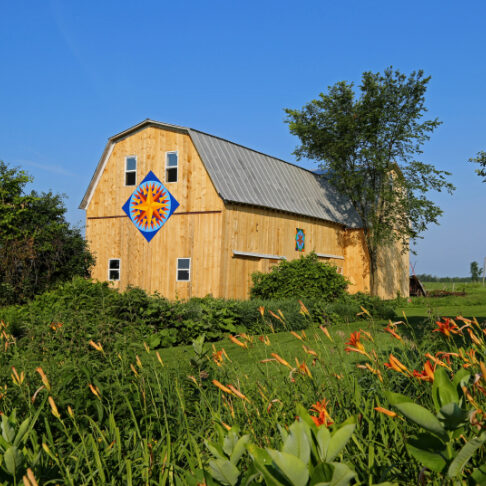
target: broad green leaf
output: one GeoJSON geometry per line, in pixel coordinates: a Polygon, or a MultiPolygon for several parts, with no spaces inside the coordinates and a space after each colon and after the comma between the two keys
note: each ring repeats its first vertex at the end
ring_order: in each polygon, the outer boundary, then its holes
{"type": "Polygon", "coordinates": [[[206,441],[206,445],[210,452],[218,459],[226,459],[224,455],[223,451],[220,445],[211,443],[208,441],[206,441]]]}
{"type": "Polygon", "coordinates": [[[273,462],[292,484],[294,486],[306,486],[309,478],[309,473],[306,465],[302,460],[295,456],[287,453],[269,449],[266,450],[273,462]]]}
{"type": "Polygon", "coordinates": [[[282,451],[300,458],[304,464],[308,464],[310,457],[310,449],[309,440],[306,431],[306,427],[305,423],[296,421],[289,427],[289,434],[283,445],[282,451]]]}
{"type": "Polygon", "coordinates": [[[331,433],[326,427],[322,426],[318,428],[318,429],[315,435],[317,444],[317,450],[319,457],[320,461],[325,461],[327,454],[329,445],[331,438],[331,433]]]}
{"type": "Polygon", "coordinates": [[[471,375],[470,374],[465,368],[461,368],[454,376],[452,382],[453,386],[457,389],[459,388],[460,389],[462,384],[467,384],[471,375]]]}
{"type": "Polygon", "coordinates": [[[435,472],[440,472],[447,466],[446,444],[436,437],[429,434],[419,434],[417,438],[409,440],[406,446],[409,453],[421,464],[435,472]]]}
{"type": "Polygon", "coordinates": [[[451,463],[448,470],[448,476],[452,478],[461,475],[464,468],[467,463],[478,449],[483,445],[486,440],[486,432],[484,432],[478,437],[476,437],[467,442],[457,454],[453,461],[451,463]]]}
{"type": "Polygon", "coordinates": [[[223,484],[233,486],[238,482],[239,475],[239,471],[233,463],[226,459],[218,459],[209,461],[209,471],[213,478],[223,484]]]}
{"type": "Polygon", "coordinates": [[[255,444],[250,443],[247,445],[247,449],[253,459],[255,468],[264,476],[265,482],[267,486],[284,486],[284,483],[280,482],[271,472],[272,459],[266,451],[257,447],[255,444]]]}
{"type": "Polygon", "coordinates": [[[448,373],[445,368],[441,367],[437,367],[434,374],[434,380],[432,390],[432,394],[435,398],[434,403],[438,404],[440,409],[443,406],[452,402],[457,403],[459,402],[459,396],[456,387],[452,384],[450,379],[448,373]]]}
{"type": "Polygon", "coordinates": [[[481,467],[474,469],[472,475],[471,473],[471,478],[474,479],[476,483],[480,486],[486,486],[486,465],[481,466],[481,467]]]}
{"type": "Polygon", "coordinates": [[[329,463],[322,462],[313,470],[310,480],[310,485],[325,484],[329,484],[332,478],[334,467],[329,463]]]}
{"type": "Polygon", "coordinates": [[[23,462],[23,457],[19,451],[16,446],[11,446],[5,453],[3,457],[5,464],[7,470],[12,476],[16,474],[16,472],[23,462]]]}
{"type": "Polygon", "coordinates": [[[15,430],[6,415],[2,415],[2,425],[1,423],[2,434],[3,438],[10,444],[14,442],[15,436],[15,430]]]}
{"type": "Polygon", "coordinates": [[[230,430],[226,436],[223,441],[223,449],[224,453],[228,456],[232,456],[231,455],[235,446],[239,439],[237,433],[236,433],[232,430],[230,430]]]}
{"type": "Polygon", "coordinates": [[[246,446],[248,443],[250,439],[249,435],[243,435],[238,441],[234,447],[230,457],[230,461],[235,465],[237,464],[243,454],[246,450],[246,446]]]}
{"type": "Polygon", "coordinates": [[[390,405],[394,406],[401,403],[405,403],[410,402],[408,403],[413,403],[411,399],[408,397],[404,395],[398,393],[390,392],[385,392],[385,394],[390,404],[390,405]]]}
{"type": "Polygon", "coordinates": [[[329,443],[326,457],[326,461],[330,462],[342,451],[353,434],[356,426],[355,424],[348,424],[340,427],[337,431],[333,432],[331,439],[329,443]]]}
{"type": "Polygon", "coordinates": [[[346,464],[333,462],[332,464],[334,467],[332,478],[329,486],[345,486],[349,485],[351,481],[355,476],[355,474],[346,464]]]}
{"type": "Polygon", "coordinates": [[[467,421],[469,414],[470,413],[460,408],[457,403],[452,402],[443,406],[438,412],[437,416],[447,430],[454,430],[463,426],[467,421]]]}
{"type": "Polygon", "coordinates": [[[296,408],[296,412],[299,417],[303,421],[312,428],[315,430],[316,426],[307,410],[301,405],[299,403],[296,408]]]}
{"type": "Polygon", "coordinates": [[[18,430],[17,434],[13,443],[14,446],[18,446],[20,443],[22,439],[29,429],[30,425],[30,418],[28,418],[23,421],[18,430]]]}
{"type": "Polygon", "coordinates": [[[392,405],[403,414],[407,418],[421,427],[435,434],[446,441],[448,438],[446,431],[436,416],[426,409],[414,403],[408,402],[403,402],[392,405]]]}

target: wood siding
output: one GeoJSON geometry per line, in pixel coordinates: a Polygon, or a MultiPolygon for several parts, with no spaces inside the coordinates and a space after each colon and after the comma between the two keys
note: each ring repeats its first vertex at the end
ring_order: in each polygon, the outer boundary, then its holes
{"type": "Polygon", "coordinates": [[[116,143],[98,183],[87,210],[86,237],[97,261],[91,277],[100,280],[108,280],[108,259],[120,257],[121,263],[120,281],[115,283],[116,287],[125,288],[129,285],[139,286],[150,292],[158,291],[162,295],[172,299],[178,298],[185,299],[195,296],[219,295],[222,224],[224,204],[217,194],[207,173],[188,135],[152,127],[148,127],[135,133],[116,143]],[[123,205],[133,192],[134,186],[125,187],[125,156],[137,155],[137,186],[151,169],[181,205],[149,244],[121,209],[123,205]],[[165,159],[167,151],[178,151],[179,172],[177,183],[165,183],[165,159]],[[176,274],[177,258],[191,258],[191,280],[187,282],[177,282],[176,274]]]}
{"type": "MultiPolygon", "coordinates": [[[[151,293],[156,291],[169,299],[199,297],[210,294],[216,297],[245,299],[249,297],[252,273],[256,271],[268,272],[280,260],[247,256],[234,256],[233,251],[280,256],[290,260],[312,252],[341,257],[320,259],[337,266],[350,281],[350,292],[369,291],[369,261],[362,230],[346,230],[339,224],[262,208],[224,203],[218,195],[202,162],[188,134],[150,126],[136,131],[115,143],[86,210],[86,237],[97,261],[92,273],[93,278],[103,281],[108,279],[108,259],[117,258],[121,260],[120,281],[113,284],[117,287],[138,286],[151,293]],[[149,244],[121,209],[123,205],[133,192],[136,186],[125,186],[125,160],[127,156],[137,156],[137,186],[151,169],[181,204],[149,244]],[[174,183],[165,183],[166,152],[177,151],[179,164],[178,181],[174,183]],[[189,282],[177,282],[177,258],[191,258],[191,278],[189,282]],[[304,229],[306,237],[304,253],[295,250],[296,228],[304,229]]],[[[408,290],[408,256],[395,252],[384,254],[381,260],[380,277],[383,281],[383,297],[394,297],[398,291],[407,296],[408,290]]]]}

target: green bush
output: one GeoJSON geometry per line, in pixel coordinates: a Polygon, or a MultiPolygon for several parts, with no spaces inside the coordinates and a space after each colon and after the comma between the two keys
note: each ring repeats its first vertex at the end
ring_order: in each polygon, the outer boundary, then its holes
{"type": "Polygon", "coordinates": [[[339,274],[334,266],[319,262],[316,254],[313,253],[291,261],[284,260],[267,273],[256,272],[252,274],[253,285],[251,291],[251,298],[274,299],[291,297],[296,298],[318,298],[328,302],[332,302],[345,295],[348,283],[344,276],[339,274]]]}

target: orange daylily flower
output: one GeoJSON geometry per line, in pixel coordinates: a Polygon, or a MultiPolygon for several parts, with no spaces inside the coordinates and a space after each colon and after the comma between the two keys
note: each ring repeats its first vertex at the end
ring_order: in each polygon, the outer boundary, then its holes
{"type": "Polygon", "coordinates": [[[157,359],[162,366],[164,366],[164,364],[158,351],[156,351],[156,354],[155,352],[157,359]]]}
{"type": "Polygon", "coordinates": [[[259,306],[258,309],[259,312],[262,317],[264,316],[265,308],[264,306],[259,306]]]}
{"type": "Polygon", "coordinates": [[[363,345],[360,341],[360,337],[361,333],[357,331],[356,331],[352,333],[351,334],[348,342],[344,342],[349,346],[344,350],[347,352],[357,352],[364,355],[368,355],[367,354],[363,345]]]}
{"type": "Polygon", "coordinates": [[[57,332],[63,325],[62,323],[58,322],[51,322],[50,327],[53,331],[57,332]]]}
{"type": "Polygon", "coordinates": [[[247,350],[247,344],[240,341],[235,337],[231,335],[228,335],[229,339],[235,344],[243,348],[246,348],[247,350]]]}
{"type": "Polygon", "coordinates": [[[48,401],[50,405],[52,414],[57,418],[59,419],[61,418],[59,412],[55,403],[52,397],[50,395],[48,398],[48,401]]]}
{"type": "Polygon", "coordinates": [[[271,344],[271,343],[267,335],[261,335],[263,336],[259,336],[259,338],[258,338],[261,342],[267,346],[270,346],[271,344]]]}
{"type": "Polygon", "coordinates": [[[232,390],[225,386],[217,380],[213,379],[212,382],[213,384],[224,392],[228,394],[233,395],[233,394],[232,390]]]}
{"type": "Polygon", "coordinates": [[[19,386],[24,382],[25,377],[23,370],[19,375],[15,367],[13,365],[12,368],[12,374],[11,376],[13,383],[19,386]]]}
{"type": "Polygon", "coordinates": [[[322,331],[331,342],[333,341],[333,340],[326,326],[321,325],[319,326],[322,331]]]}
{"type": "Polygon", "coordinates": [[[443,367],[451,371],[451,369],[447,364],[440,360],[436,357],[431,355],[430,353],[426,353],[425,356],[427,358],[434,362],[435,364],[443,367]]]}
{"type": "Polygon", "coordinates": [[[268,310],[268,313],[273,317],[282,322],[283,322],[282,318],[281,317],[270,310],[268,310]]]}
{"type": "Polygon", "coordinates": [[[41,367],[37,367],[35,371],[39,374],[44,385],[47,390],[50,391],[51,389],[51,387],[47,377],[41,367]]]}
{"type": "Polygon", "coordinates": [[[297,356],[295,359],[298,370],[303,374],[307,375],[308,377],[312,378],[312,374],[311,374],[310,370],[305,362],[299,363],[297,356]]]}
{"type": "Polygon", "coordinates": [[[223,362],[223,351],[221,350],[219,351],[217,351],[212,354],[212,359],[216,364],[219,367],[221,367],[223,362]]]}
{"type": "Polygon", "coordinates": [[[482,376],[482,380],[486,383],[486,367],[485,363],[481,361],[480,363],[480,367],[482,376]]]}
{"type": "Polygon", "coordinates": [[[89,384],[89,387],[91,391],[97,398],[101,400],[101,396],[98,387],[94,386],[91,384],[89,384]]]}
{"type": "Polygon", "coordinates": [[[404,374],[412,375],[405,365],[404,365],[396,358],[391,354],[389,356],[389,362],[384,364],[385,367],[393,369],[393,370],[398,372],[404,374]]]}
{"type": "Polygon", "coordinates": [[[449,338],[451,334],[461,334],[461,332],[457,325],[452,319],[448,318],[444,318],[444,322],[436,321],[436,323],[438,327],[432,331],[435,332],[440,332],[449,338]]]}
{"type": "Polygon", "coordinates": [[[300,340],[302,341],[304,339],[294,331],[289,332],[295,337],[300,340]]]}
{"type": "Polygon", "coordinates": [[[385,327],[384,331],[389,333],[395,338],[399,340],[402,340],[402,337],[396,333],[394,329],[390,326],[391,322],[390,322],[386,328],[385,327]]]}
{"type": "Polygon", "coordinates": [[[389,410],[382,407],[374,407],[374,411],[375,410],[381,413],[382,413],[391,417],[395,417],[398,415],[394,412],[389,410]]]}
{"type": "Polygon", "coordinates": [[[364,365],[358,364],[356,366],[361,369],[365,369],[377,375],[380,381],[383,382],[383,378],[380,370],[377,369],[372,367],[371,366],[369,363],[365,363],[364,365]]]}
{"type": "Polygon", "coordinates": [[[472,330],[473,329],[467,328],[468,332],[471,339],[476,345],[480,346],[484,345],[483,344],[482,340],[479,339],[472,330]]]}
{"type": "Polygon", "coordinates": [[[227,387],[238,397],[249,402],[250,402],[250,400],[231,384],[228,384],[227,387]]]}
{"type": "Polygon", "coordinates": [[[317,401],[316,403],[311,406],[310,411],[315,412],[319,415],[317,416],[310,416],[314,422],[318,427],[322,425],[328,427],[334,423],[327,409],[327,404],[328,406],[329,401],[324,398],[321,402],[317,401]]]}
{"type": "Polygon", "coordinates": [[[130,364],[130,368],[135,375],[138,376],[139,376],[139,374],[135,367],[131,362],[130,364]]]}
{"type": "Polygon", "coordinates": [[[413,371],[413,376],[419,380],[430,382],[434,382],[434,371],[435,371],[431,364],[429,360],[428,359],[424,365],[424,369],[421,373],[416,370],[413,371]]]}
{"type": "Polygon", "coordinates": [[[288,362],[282,358],[277,354],[275,353],[271,353],[271,357],[272,356],[281,364],[289,368],[289,369],[293,369],[292,368],[288,362]]]}
{"type": "Polygon", "coordinates": [[[310,315],[309,311],[308,310],[304,304],[300,299],[299,301],[300,309],[300,313],[303,315],[310,315]]]}
{"type": "Polygon", "coordinates": [[[318,357],[317,353],[313,350],[309,348],[304,344],[303,343],[303,348],[306,353],[313,356],[318,357]]]}
{"type": "Polygon", "coordinates": [[[101,343],[96,343],[92,340],[90,340],[88,344],[90,345],[96,350],[100,352],[104,352],[101,343]]]}

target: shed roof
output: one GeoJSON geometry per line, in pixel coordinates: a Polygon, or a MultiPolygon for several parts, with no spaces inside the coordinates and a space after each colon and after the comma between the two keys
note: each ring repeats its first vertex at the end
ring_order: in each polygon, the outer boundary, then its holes
{"type": "Polygon", "coordinates": [[[114,144],[121,139],[147,126],[152,126],[189,134],[200,157],[208,172],[217,192],[224,201],[272,209],[337,223],[349,227],[360,227],[360,219],[348,200],[334,189],[324,177],[295,165],[218,137],[194,129],[146,120],[110,138],[105,150],[80,206],[81,210],[87,207],[114,144]]]}

